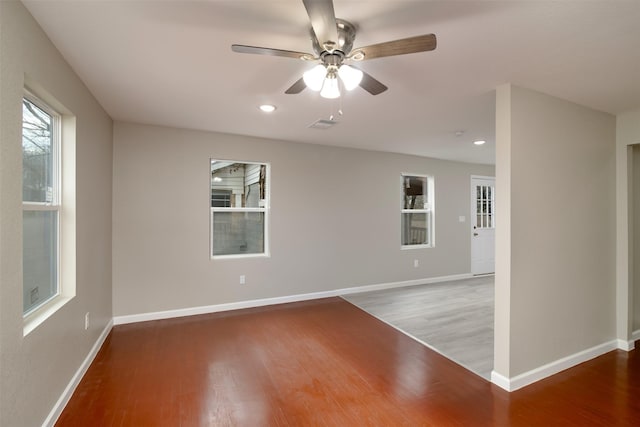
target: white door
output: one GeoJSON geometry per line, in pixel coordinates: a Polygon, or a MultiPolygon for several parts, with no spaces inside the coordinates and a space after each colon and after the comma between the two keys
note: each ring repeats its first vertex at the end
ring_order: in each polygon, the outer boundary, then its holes
{"type": "Polygon", "coordinates": [[[471,273],[475,275],[495,273],[495,177],[481,177],[471,176],[471,273]]]}

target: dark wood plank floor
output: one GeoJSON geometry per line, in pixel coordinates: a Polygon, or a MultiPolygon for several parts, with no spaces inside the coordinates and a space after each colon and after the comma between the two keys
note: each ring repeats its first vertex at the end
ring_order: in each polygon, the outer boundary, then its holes
{"type": "Polygon", "coordinates": [[[481,426],[622,426],[640,425],[640,358],[637,352],[615,351],[510,394],[447,359],[341,299],[332,299],[118,326],[114,328],[59,419],[57,426],[481,426]]]}

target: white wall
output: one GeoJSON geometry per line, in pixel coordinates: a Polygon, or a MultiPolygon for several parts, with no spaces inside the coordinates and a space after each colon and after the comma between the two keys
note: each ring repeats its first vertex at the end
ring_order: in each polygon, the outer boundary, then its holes
{"type": "Polygon", "coordinates": [[[469,273],[470,269],[469,193],[471,174],[493,175],[493,167],[376,152],[283,142],[255,138],[115,122],[114,130],[113,304],[115,316],[129,315],[331,290],[349,287],[469,273]],[[209,260],[209,158],[265,162],[271,163],[271,258],[209,260]],[[402,172],[434,175],[436,188],[436,248],[400,251],[400,176],[402,172]],[[246,275],[246,285],[239,285],[240,274],[246,275]],[[413,268],[413,259],[419,259],[420,268],[413,268]],[[465,223],[457,222],[460,215],[467,217],[465,223]]]}
{"type": "Polygon", "coordinates": [[[112,316],[111,295],[111,236],[112,122],[47,38],[19,1],[0,1],[0,337],[0,426],[36,426],[41,425],[112,316]],[[25,75],[52,95],[76,116],[76,246],[77,250],[76,297],[29,334],[23,338],[22,297],[21,123],[22,119],[21,104],[25,75]],[[84,314],[91,312],[91,327],[84,331],[84,314]]]}
{"type": "Polygon", "coordinates": [[[505,116],[497,121],[497,189],[510,188],[509,194],[498,192],[499,215],[506,210],[510,212],[509,231],[500,230],[498,239],[508,239],[497,244],[496,311],[496,372],[509,379],[554,361],[611,341],[615,334],[615,117],[533,91],[509,85],[498,88],[497,113],[505,116]]]}

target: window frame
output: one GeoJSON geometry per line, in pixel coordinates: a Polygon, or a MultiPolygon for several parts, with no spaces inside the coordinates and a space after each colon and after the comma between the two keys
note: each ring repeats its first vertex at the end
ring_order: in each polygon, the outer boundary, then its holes
{"type": "MultiPolygon", "coordinates": [[[[49,114],[54,113],[56,118],[54,126],[58,126],[54,132],[57,138],[55,163],[57,168],[55,185],[56,189],[55,200],[58,213],[56,246],[57,250],[56,260],[57,264],[57,294],[42,302],[39,306],[24,310],[24,301],[20,299],[23,322],[23,337],[28,335],[76,296],[76,116],[38,83],[25,75],[23,91],[20,100],[21,108],[24,98],[49,114]]],[[[49,210],[54,204],[46,203],[21,202],[21,211],[38,210],[49,210]]],[[[24,277],[22,277],[21,291],[24,296],[24,277]]],[[[24,245],[23,224],[21,228],[22,244],[24,245]]],[[[21,129],[23,129],[24,117],[21,113],[21,129]]],[[[22,259],[24,273],[24,252],[22,259]]],[[[22,166],[20,176],[22,180],[22,166]]]]}
{"type": "MultiPolygon", "coordinates": [[[[24,300],[23,303],[23,318],[27,319],[31,317],[53,301],[61,296],[62,292],[61,244],[62,226],[62,164],[61,160],[62,128],[62,114],[48,104],[30,91],[25,89],[22,98],[35,106],[47,114],[51,117],[52,137],[51,135],[52,169],[52,194],[51,201],[39,202],[28,201],[22,200],[22,210],[24,219],[24,212],[28,212],[47,211],[56,213],[55,242],[55,257],[56,271],[54,279],[55,283],[55,291],[52,295],[26,310],[24,310],[24,300]]],[[[23,283],[23,296],[24,294],[24,281],[23,283]]]]}
{"type": "Polygon", "coordinates": [[[417,209],[404,209],[405,192],[401,189],[400,200],[400,250],[406,250],[432,248],[436,247],[435,246],[435,187],[433,175],[413,173],[403,173],[400,174],[400,189],[404,188],[405,178],[413,178],[424,179],[426,183],[426,200],[427,208],[417,209]],[[427,243],[421,244],[403,244],[403,233],[404,231],[402,227],[404,215],[409,214],[426,214],[427,243]]]}
{"type": "Polygon", "coordinates": [[[270,257],[269,241],[270,217],[270,201],[271,179],[271,164],[267,162],[236,160],[223,159],[215,157],[210,157],[208,169],[209,171],[209,224],[210,228],[209,239],[209,256],[211,260],[237,259],[248,258],[266,258],[270,257]],[[213,161],[218,162],[234,164],[256,165],[265,166],[265,193],[264,206],[260,207],[211,207],[212,194],[211,175],[212,174],[211,167],[213,161]],[[263,230],[263,252],[259,253],[242,253],[215,255],[213,254],[214,230],[214,216],[216,212],[255,213],[264,213],[263,230]]]}

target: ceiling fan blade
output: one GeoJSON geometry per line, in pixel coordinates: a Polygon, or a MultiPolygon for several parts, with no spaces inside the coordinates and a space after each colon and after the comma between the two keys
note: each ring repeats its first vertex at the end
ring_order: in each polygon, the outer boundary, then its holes
{"type": "Polygon", "coordinates": [[[338,35],[335,14],[332,0],[302,0],[307,11],[315,35],[320,46],[328,50],[333,50],[334,47],[338,45],[338,35]]]}
{"type": "Polygon", "coordinates": [[[351,65],[351,67],[356,68],[363,72],[363,76],[361,81],[359,85],[368,92],[373,95],[377,95],[387,90],[389,88],[383,84],[373,77],[367,73],[360,69],[351,65]]]}
{"type": "Polygon", "coordinates": [[[297,59],[313,59],[316,57],[313,55],[308,53],[285,50],[276,49],[270,48],[240,45],[234,44],[232,47],[232,51],[239,53],[255,54],[271,56],[276,56],[292,58],[297,59]]]}
{"type": "Polygon", "coordinates": [[[437,43],[435,34],[427,34],[393,41],[376,44],[355,49],[350,54],[351,57],[355,56],[361,51],[364,55],[363,61],[376,58],[407,54],[435,50],[437,43]]]}
{"type": "Polygon", "coordinates": [[[301,78],[298,80],[290,87],[285,91],[285,94],[297,94],[299,93],[306,88],[306,85],[303,79],[304,78],[301,78]]]}

